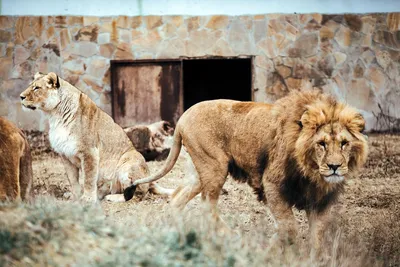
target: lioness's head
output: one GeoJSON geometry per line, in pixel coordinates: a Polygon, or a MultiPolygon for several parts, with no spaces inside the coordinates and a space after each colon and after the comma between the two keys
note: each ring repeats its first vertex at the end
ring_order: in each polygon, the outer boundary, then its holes
{"type": "Polygon", "coordinates": [[[35,74],[33,82],[30,83],[28,88],[20,94],[21,101],[22,105],[33,110],[37,108],[46,111],[50,111],[54,109],[60,102],[60,98],[57,90],[60,86],[59,77],[55,73],[51,72],[46,75],[39,72],[35,74]]]}
{"type": "Polygon", "coordinates": [[[365,122],[361,114],[354,109],[346,105],[337,103],[329,104],[322,102],[309,106],[302,116],[299,124],[301,128],[300,135],[295,146],[295,152],[298,162],[302,164],[303,171],[308,172],[309,177],[320,183],[322,180],[330,184],[338,183],[342,182],[345,178],[359,169],[366,160],[368,151],[367,138],[362,132],[365,126],[365,122]]]}

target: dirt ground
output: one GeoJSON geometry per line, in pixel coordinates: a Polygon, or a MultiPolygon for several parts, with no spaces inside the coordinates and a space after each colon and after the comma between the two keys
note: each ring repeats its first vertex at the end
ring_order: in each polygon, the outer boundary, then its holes
{"type": "MultiPolygon", "coordinates": [[[[343,195],[336,208],[336,215],[339,223],[347,225],[345,231],[357,235],[366,242],[373,242],[374,230],[384,214],[391,214],[394,205],[399,205],[400,201],[400,135],[376,134],[370,134],[369,138],[370,152],[368,161],[358,177],[348,181],[343,195]]],[[[234,229],[245,233],[257,228],[273,233],[272,220],[265,205],[257,201],[256,196],[248,185],[238,183],[228,178],[218,205],[222,218],[234,229]]],[[[34,195],[53,195],[59,199],[68,199],[69,184],[61,161],[57,155],[42,148],[39,152],[33,152],[34,158],[33,166],[34,174],[34,195]]],[[[138,203],[133,201],[122,203],[110,203],[103,201],[101,205],[108,218],[112,221],[126,225],[133,228],[138,220],[145,221],[158,220],[159,216],[153,213],[165,214],[169,212],[168,198],[148,194],[144,200],[138,203]],[[143,210],[151,210],[145,219],[137,217],[143,214],[143,210]]],[[[163,186],[169,188],[175,188],[184,182],[188,175],[184,156],[180,156],[179,160],[171,172],[158,182],[163,186]]],[[[201,198],[197,197],[188,204],[186,209],[191,217],[196,216],[203,216],[199,212],[201,198]]],[[[299,222],[302,236],[306,233],[307,225],[304,212],[295,211],[296,217],[299,222]]],[[[164,162],[147,162],[153,173],[162,166],[164,162]]]]}

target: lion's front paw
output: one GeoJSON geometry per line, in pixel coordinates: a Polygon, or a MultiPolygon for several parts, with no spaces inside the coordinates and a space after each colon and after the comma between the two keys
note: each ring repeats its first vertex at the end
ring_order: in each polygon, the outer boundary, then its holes
{"type": "Polygon", "coordinates": [[[81,203],[86,204],[96,204],[98,202],[98,198],[95,196],[89,195],[85,195],[85,194],[81,196],[80,201],[81,203]]]}
{"type": "Polygon", "coordinates": [[[125,202],[125,199],[123,194],[109,194],[111,195],[106,195],[104,199],[107,201],[112,202],[125,202]]]}

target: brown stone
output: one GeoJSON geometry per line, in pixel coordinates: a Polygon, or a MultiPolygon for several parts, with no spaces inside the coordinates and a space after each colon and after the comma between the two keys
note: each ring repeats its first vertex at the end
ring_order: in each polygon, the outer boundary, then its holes
{"type": "Polygon", "coordinates": [[[313,18],[317,23],[321,24],[322,20],[322,15],[318,13],[315,13],[311,14],[313,18]]]}
{"type": "Polygon", "coordinates": [[[269,94],[276,95],[274,96],[281,97],[287,94],[288,93],[288,89],[286,85],[284,80],[275,72],[270,75],[268,75],[268,81],[266,85],[266,92],[269,94]]]}
{"type": "Polygon", "coordinates": [[[295,41],[299,33],[299,30],[291,24],[287,24],[285,30],[285,34],[288,39],[292,41],[295,41]]]}
{"type": "Polygon", "coordinates": [[[348,89],[345,96],[346,101],[351,104],[360,109],[368,110],[371,108],[373,104],[372,100],[372,93],[369,85],[367,84],[366,79],[352,79],[348,85],[348,89]]]}
{"type": "Polygon", "coordinates": [[[132,40],[139,38],[142,36],[142,32],[134,29],[131,31],[132,40]]]}
{"type": "Polygon", "coordinates": [[[7,44],[5,43],[0,43],[0,57],[2,57],[6,55],[7,49],[7,44]]]}
{"type": "Polygon", "coordinates": [[[131,20],[131,28],[135,29],[141,26],[142,22],[142,16],[134,16],[136,17],[132,17],[131,20]]]}
{"type": "Polygon", "coordinates": [[[79,59],[68,60],[70,61],[63,62],[62,66],[63,70],[65,70],[72,74],[79,75],[81,75],[85,73],[86,67],[85,62],[81,59],[77,58],[79,59]]]}
{"type": "Polygon", "coordinates": [[[283,65],[279,65],[281,66],[277,66],[276,69],[280,76],[285,79],[291,75],[291,70],[290,68],[283,65]]]}
{"type": "Polygon", "coordinates": [[[65,73],[63,77],[64,81],[65,80],[71,84],[75,86],[78,82],[80,77],[80,75],[69,74],[65,73]]]}
{"type": "Polygon", "coordinates": [[[27,88],[30,81],[29,80],[17,79],[9,79],[11,80],[6,80],[2,85],[7,91],[7,95],[10,100],[15,101],[19,101],[21,92],[25,90],[27,88]]]}
{"type": "Polygon", "coordinates": [[[392,62],[390,53],[386,51],[377,50],[375,54],[376,54],[376,58],[379,65],[385,70],[387,69],[387,68],[390,64],[392,62]]]}
{"type": "Polygon", "coordinates": [[[337,32],[335,36],[335,39],[341,47],[345,48],[351,45],[351,32],[349,28],[342,26],[341,26],[337,32]]]}
{"type": "Polygon", "coordinates": [[[21,44],[23,43],[33,35],[33,30],[31,26],[30,25],[30,18],[25,16],[22,16],[17,18],[15,28],[15,43],[17,44],[21,44]]]}
{"type": "Polygon", "coordinates": [[[361,30],[362,26],[362,21],[359,15],[351,14],[344,14],[344,19],[349,27],[352,31],[357,31],[357,32],[361,30]]]}
{"type": "Polygon", "coordinates": [[[376,31],[373,38],[375,42],[379,43],[385,46],[396,49],[400,48],[400,31],[393,32],[378,30],[380,31],[376,31]]]}
{"type": "Polygon", "coordinates": [[[88,67],[86,73],[94,77],[103,77],[105,73],[109,66],[109,60],[104,59],[100,58],[93,58],[88,65],[88,67]]]}
{"type": "Polygon", "coordinates": [[[387,16],[387,25],[390,31],[396,31],[400,30],[400,13],[389,13],[387,16]]]}
{"type": "Polygon", "coordinates": [[[315,31],[320,29],[321,27],[321,26],[318,22],[313,19],[309,21],[305,27],[306,30],[311,31],[315,31]]]}
{"type": "Polygon", "coordinates": [[[86,41],[82,41],[80,42],[74,43],[73,53],[84,57],[90,57],[96,54],[97,52],[97,46],[95,43],[86,41]]]}
{"type": "Polygon", "coordinates": [[[189,32],[193,31],[198,30],[200,26],[199,17],[197,16],[195,17],[191,17],[187,19],[185,19],[185,22],[187,26],[187,31],[189,32]]]}
{"type": "Polygon", "coordinates": [[[261,55],[257,56],[256,55],[255,61],[256,67],[265,72],[271,73],[275,70],[274,66],[274,62],[272,60],[265,56],[259,56],[261,55]]]}
{"type": "Polygon", "coordinates": [[[81,16],[68,16],[67,20],[67,24],[70,25],[83,25],[83,17],[81,16]]]}
{"type": "Polygon", "coordinates": [[[110,43],[106,44],[104,44],[100,45],[100,55],[106,58],[111,59],[114,52],[116,48],[116,46],[114,44],[110,43]]]}
{"type": "Polygon", "coordinates": [[[234,56],[235,54],[230,45],[230,44],[223,39],[219,39],[216,43],[214,47],[212,52],[216,54],[214,55],[221,56],[234,56]]]}
{"type": "Polygon", "coordinates": [[[99,17],[93,16],[84,16],[83,19],[83,24],[84,26],[88,26],[93,24],[97,24],[99,21],[99,17]]]}
{"type": "Polygon", "coordinates": [[[337,66],[341,64],[346,61],[347,55],[341,52],[334,52],[333,55],[335,59],[336,65],[337,66]]]}
{"type": "Polygon", "coordinates": [[[7,44],[6,52],[6,56],[9,57],[13,57],[14,53],[14,43],[11,42],[7,44]]]}
{"type": "Polygon", "coordinates": [[[277,56],[277,51],[276,47],[274,43],[271,39],[268,38],[264,40],[259,42],[258,45],[259,49],[261,49],[268,58],[273,58],[277,56]]]}
{"type": "Polygon", "coordinates": [[[55,27],[63,27],[67,25],[66,20],[66,16],[56,16],[55,19],[55,27]]]}
{"type": "Polygon", "coordinates": [[[322,16],[321,24],[324,25],[331,21],[335,21],[333,22],[340,24],[343,22],[343,15],[332,14],[332,15],[325,14],[323,15],[322,16]]]}
{"type": "Polygon", "coordinates": [[[18,65],[24,62],[29,58],[30,54],[28,50],[22,46],[18,46],[15,48],[14,59],[14,64],[17,65],[18,65]]]}
{"type": "Polygon", "coordinates": [[[362,25],[361,32],[365,34],[372,34],[374,32],[376,24],[376,19],[374,17],[370,16],[364,16],[360,19],[362,20],[362,25]]]}
{"type": "Polygon", "coordinates": [[[217,16],[212,16],[206,26],[207,28],[214,29],[214,30],[217,29],[225,28],[229,23],[229,18],[228,16],[216,15],[217,16]]]}
{"type": "Polygon", "coordinates": [[[289,78],[285,80],[285,82],[287,86],[290,91],[293,90],[300,90],[302,83],[302,79],[289,78]]]}
{"type": "Polygon", "coordinates": [[[247,30],[251,30],[253,25],[253,21],[251,17],[247,15],[242,15],[244,16],[238,16],[239,20],[244,24],[247,30]]]}
{"type": "Polygon", "coordinates": [[[12,41],[12,36],[11,32],[9,32],[5,30],[0,30],[0,42],[8,42],[12,41]]]}
{"type": "Polygon", "coordinates": [[[367,34],[363,36],[362,35],[362,39],[361,43],[362,47],[371,47],[372,43],[372,36],[371,34],[367,34]]]}
{"type": "Polygon", "coordinates": [[[121,43],[117,46],[117,50],[115,54],[115,59],[132,59],[133,57],[132,50],[130,45],[126,43],[121,43]]]}
{"type": "Polygon", "coordinates": [[[80,29],[74,38],[77,41],[84,41],[97,42],[98,33],[99,29],[97,25],[93,25],[89,26],[86,26],[80,29]]]}
{"type": "Polygon", "coordinates": [[[375,58],[375,57],[374,53],[370,50],[367,50],[361,54],[361,58],[365,64],[366,66],[370,65],[370,64],[375,58]]]}
{"type": "Polygon", "coordinates": [[[272,35],[281,32],[284,28],[284,27],[280,21],[276,19],[270,19],[268,25],[268,35],[272,35]]]}
{"type": "Polygon", "coordinates": [[[294,42],[293,46],[289,49],[288,53],[290,57],[307,57],[315,55],[318,51],[318,33],[306,33],[301,36],[294,42]]]}
{"type": "Polygon", "coordinates": [[[31,27],[33,28],[33,32],[37,38],[38,37],[41,36],[42,33],[44,29],[45,25],[44,17],[40,16],[38,17],[31,17],[31,27]]]}
{"type": "Polygon", "coordinates": [[[25,61],[19,65],[16,65],[13,69],[10,78],[14,78],[12,79],[19,78],[24,79],[31,78],[33,75],[33,69],[32,65],[33,65],[31,61],[25,61]]]}
{"type": "Polygon", "coordinates": [[[257,20],[255,21],[254,22],[254,28],[253,30],[254,42],[257,43],[261,40],[266,37],[267,33],[267,25],[265,20],[257,20]]]}
{"type": "Polygon", "coordinates": [[[60,30],[60,46],[61,50],[63,50],[69,45],[71,41],[71,37],[67,28],[60,30]]]}
{"type": "Polygon", "coordinates": [[[100,33],[111,33],[113,29],[112,23],[113,25],[113,22],[116,26],[116,22],[114,21],[106,21],[108,22],[103,22],[100,27],[99,30],[100,33]]]}
{"type": "Polygon", "coordinates": [[[330,40],[328,39],[333,39],[334,37],[334,32],[329,28],[325,26],[321,27],[321,28],[319,32],[321,41],[323,41],[327,39],[330,40]]]}
{"type": "Polygon", "coordinates": [[[261,20],[265,20],[265,15],[259,14],[261,15],[254,15],[254,17],[253,17],[255,21],[261,20]]]}
{"type": "Polygon", "coordinates": [[[108,68],[108,69],[104,75],[104,76],[102,80],[103,84],[108,85],[110,85],[111,75],[110,76],[111,71],[110,73],[110,68],[108,68]]]}
{"type": "MultiPolygon", "coordinates": [[[[234,52],[238,54],[251,54],[255,52],[255,47],[252,45],[253,43],[250,37],[250,34],[246,27],[244,23],[239,20],[238,20],[231,22],[228,33],[227,40],[231,47],[234,52]]],[[[222,34],[220,34],[221,38],[222,34]]]]}
{"type": "Polygon", "coordinates": [[[99,93],[103,91],[103,88],[102,83],[95,78],[88,75],[84,75],[83,77],[83,81],[88,85],[94,90],[99,93]]]}
{"type": "Polygon", "coordinates": [[[353,77],[356,78],[362,78],[364,76],[364,72],[365,68],[363,62],[362,64],[361,60],[358,60],[356,66],[354,68],[353,73],[353,77]]]}
{"type": "Polygon", "coordinates": [[[60,49],[58,39],[55,37],[53,37],[46,43],[42,45],[42,48],[47,49],[53,52],[59,57],[60,55],[60,49]]]}
{"type": "Polygon", "coordinates": [[[319,71],[322,71],[327,77],[331,77],[333,71],[335,66],[335,61],[334,56],[330,55],[329,55],[324,58],[318,61],[318,67],[319,71]]]}
{"type": "Polygon", "coordinates": [[[385,86],[386,80],[385,74],[378,68],[375,66],[373,66],[368,69],[367,76],[370,80],[372,84],[372,85],[376,92],[381,92],[379,91],[385,90],[385,86]]]}
{"type": "Polygon", "coordinates": [[[158,27],[162,25],[162,17],[160,16],[146,16],[145,18],[148,31],[158,27]]]}
{"type": "Polygon", "coordinates": [[[8,29],[13,27],[14,25],[14,18],[10,16],[0,16],[0,29],[8,29]]]}
{"type": "Polygon", "coordinates": [[[119,32],[119,40],[122,42],[126,43],[130,43],[132,39],[132,31],[127,29],[120,29],[119,32]]]}
{"type": "Polygon", "coordinates": [[[130,17],[126,16],[119,16],[116,21],[116,24],[118,28],[130,28],[131,22],[130,17]]]}

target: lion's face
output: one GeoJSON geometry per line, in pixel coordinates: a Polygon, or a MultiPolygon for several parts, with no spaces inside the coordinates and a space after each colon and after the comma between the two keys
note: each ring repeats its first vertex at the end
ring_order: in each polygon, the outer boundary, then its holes
{"type": "Polygon", "coordinates": [[[348,171],[348,165],[354,139],[347,129],[345,128],[337,122],[335,123],[326,125],[321,128],[314,137],[313,144],[315,161],[318,165],[319,172],[325,181],[331,183],[342,182],[348,171]]]}
{"type": "Polygon", "coordinates": [[[320,181],[324,181],[329,184],[339,183],[356,171],[361,167],[366,160],[368,149],[366,136],[362,134],[365,124],[363,117],[353,108],[339,104],[331,107],[326,105],[322,106],[308,107],[308,109],[303,115],[300,122],[301,127],[300,134],[295,146],[295,154],[303,172],[316,182],[320,181]]]}
{"type": "Polygon", "coordinates": [[[36,73],[33,81],[25,91],[20,94],[21,101],[22,105],[33,110],[37,108],[46,111],[50,111],[54,109],[60,102],[60,98],[58,93],[58,89],[60,86],[58,76],[54,73],[50,73],[46,75],[41,73],[36,73]]]}

